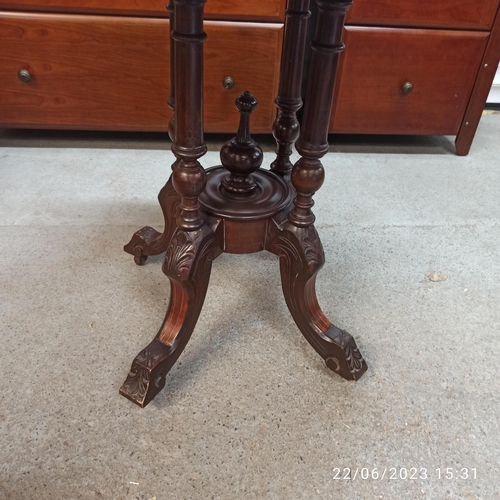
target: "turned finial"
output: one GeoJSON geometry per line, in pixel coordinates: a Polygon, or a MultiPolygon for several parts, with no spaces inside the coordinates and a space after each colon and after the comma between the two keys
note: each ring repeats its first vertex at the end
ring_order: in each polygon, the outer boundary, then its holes
{"type": "Polygon", "coordinates": [[[225,143],[220,152],[222,165],[231,173],[222,180],[222,185],[225,190],[233,195],[248,196],[252,194],[255,190],[257,185],[251,174],[260,168],[263,160],[263,153],[261,147],[250,137],[250,114],[257,108],[257,99],[248,91],[246,91],[235,100],[237,109],[240,113],[240,122],[238,132],[236,137],[225,143]]]}

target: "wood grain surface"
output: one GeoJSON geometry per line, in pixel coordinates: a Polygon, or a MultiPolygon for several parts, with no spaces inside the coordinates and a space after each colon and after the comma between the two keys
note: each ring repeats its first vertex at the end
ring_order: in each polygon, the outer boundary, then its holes
{"type": "MultiPolygon", "coordinates": [[[[101,16],[10,13],[0,13],[0,38],[3,44],[0,56],[0,124],[11,127],[166,131],[172,113],[167,104],[170,84],[169,43],[168,19],[153,19],[101,16]],[[18,80],[18,70],[27,69],[32,76],[28,84],[18,80]]],[[[245,90],[250,90],[259,99],[259,105],[252,117],[252,132],[271,132],[276,111],[274,100],[277,93],[282,34],[282,24],[206,22],[205,27],[208,37],[204,47],[205,77],[205,131],[236,133],[239,116],[234,104],[235,98],[245,90]],[[222,80],[229,75],[236,81],[232,90],[223,89],[222,80]]]]}
{"type": "Polygon", "coordinates": [[[348,24],[353,24],[391,26],[427,27],[486,30],[491,29],[500,0],[368,0],[355,0],[353,6],[348,15],[348,24]]]}
{"type": "Polygon", "coordinates": [[[388,28],[367,28],[350,26],[345,29],[344,41],[347,47],[341,58],[340,72],[330,125],[330,132],[380,134],[457,134],[488,39],[488,33],[469,31],[396,29],[388,28]],[[407,95],[402,92],[402,86],[409,81],[413,86],[413,91],[407,95]]]}
{"type": "MultiPolygon", "coordinates": [[[[77,12],[82,13],[99,13],[152,16],[157,17],[167,17],[166,5],[168,0],[17,0],[15,1],[0,2],[0,9],[15,10],[48,11],[63,13],[77,12]]],[[[256,2],[250,2],[246,0],[209,0],[205,5],[206,18],[219,19],[237,19],[256,20],[279,21],[284,19],[286,0],[268,0],[256,2]]]]}

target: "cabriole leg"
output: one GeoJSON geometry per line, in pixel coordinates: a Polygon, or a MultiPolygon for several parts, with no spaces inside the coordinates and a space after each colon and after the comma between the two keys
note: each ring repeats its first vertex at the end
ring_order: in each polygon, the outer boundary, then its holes
{"type": "Polygon", "coordinates": [[[205,299],[213,261],[216,255],[218,220],[211,226],[205,225],[197,232],[187,232],[177,228],[170,242],[162,269],[170,280],[171,295],[169,307],[164,322],[154,340],[134,359],[129,375],[120,389],[121,394],[142,407],[146,406],[165,386],[165,377],[175,363],[187,344],[195,327],[205,299]]]}
{"type": "Polygon", "coordinates": [[[314,226],[304,227],[298,227],[286,222],[281,225],[275,223],[271,229],[271,235],[267,249],[279,256],[282,285],[285,300],[294,320],[304,336],[325,361],[327,366],[347,380],[358,380],[368,368],[352,336],[348,333],[334,326],[323,313],[317,301],[315,286],[317,274],[324,263],[324,252],[318,235],[314,226]]]}

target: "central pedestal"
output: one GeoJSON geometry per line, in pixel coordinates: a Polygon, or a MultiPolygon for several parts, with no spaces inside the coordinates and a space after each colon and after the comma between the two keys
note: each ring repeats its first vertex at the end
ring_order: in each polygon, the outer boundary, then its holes
{"type": "Polygon", "coordinates": [[[269,218],[276,216],[281,213],[287,213],[291,210],[292,202],[292,191],[291,186],[278,176],[270,171],[260,170],[251,175],[257,187],[253,193],[245,197],[235,195],[223,189],[222,180],[227,174],[227,170],[221,166],[207,170],[207,185],[200,198],[201,209],[208,215],[222,219],[224,239],[222,244],[224,252],[235,254],[255,253],[265,249],[269,218]]]}
{"type": "Polygon", "coordinates": [[[255,190],[249,195],[244,197],[233,194],[225,190],[221,182],[227,175],[227,171],[223,166],[207,169],[207,183],[205,189],[200,195],[199,200],[202,210],[211,215],[229,220],[242,221],[251,221],[268,218],[284,209],[292,204],[292,188],[282,178],[270,171],[260,170],[250,175],[256,184],[255,190]]]}

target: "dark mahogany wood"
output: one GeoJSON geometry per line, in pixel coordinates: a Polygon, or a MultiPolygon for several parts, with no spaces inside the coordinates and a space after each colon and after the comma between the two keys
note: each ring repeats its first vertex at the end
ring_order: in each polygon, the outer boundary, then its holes
{"type": "Polygon", "coordinates": [[[273,135],[277,143],[277,158],[271,165],[271,170],[282,177],[289,178],[292,167],[290,156],[292,152],[292,146],[299,136],[300,128],[296,113],[302,106],[301,90],[308,19],[310,17],[309,0],[290,0],[286,12],[286,19],[283,50],[280,76],[279,93],[275,103],[280,111],[273,126],[273,135]]]}
{"type": "Polygon", "coordinates": [[[250,115],[254,112],[257,107],[257,100],[249,91],[245,91],[245,93],[236,99],[236,106],[240,114],[240,123],[237,136],[223,145],[220,153],[222,165],[230,173],[222,179],[222,188],[232,196],[246,199],[254,194],[257,188],[257,183],[252,174],[261,167],[263,159],[263,153],[261,147],[250,137],[250,115]]]}
{"type": "Polygon", "coordinates": [[[318,235],[314,226],[304,227],[298,227],[287,221],[279,224],[279,218],[275,218],[269,229],[269,237],[266,249],[279,256],[282,286],[286,302],[291,314],[300,330],[311,345],[325,361],[326,366],[348,380],[358,380],[368,368],[352,336],[348,333],[331,324],[322,311],[318,303],[315,290],[316,278],[318,272],[324,264],[324,252],[318,235]]]}
{"type": "Polygon", "coordinates": [[[458,133],[488,39],[488,32],[468,31],[379,28],[347,26],[345,30],[345,42],[348,47],[341,59],[335,99],[330,127],[330,131],[339,133],[394,134],[443,134],[454,135],[458,133]],[[402,87],[408,82],[414,87],[410,93],[405,94],[402,87]]]}
{"type": "Polygon", "coordinates": [[[177,211],[166,213],[166,228],[164,234],[170,236],[162,269],[170,280],[171,288],[170,305],[164,322],[153,342],[138,354],[133,363],[129,375],[120,389],[120,393],[142,407],[148,404],[164,386],[166,375],[186,345],[195,326],[204,301],[210,276],[211,262],[216,257],[217,231],[221,220],[212,220],[201,214],[198,197],[204,188],[206,179],[205,172],[197,160],[206,153],[206,146],[203,140],[203,43],[206,37],[203,31],[203,14],[204,0],[173,0],[174,28],[171,35],[175,42],[175,117],[173,135],[175,140],[172,147],[176,160],[170,181],[180,200],[177,211]]]}
{"type": "Polygon", "coordinates": [[[167,8],[169,12],[170,19],[169,26],[170,34],[169,38],[170,46],[170,95],[168,101],[168,105],[174,114],[170,120],[168,129],[170,138],[174,143],[175,139],[174,133],[175,129],[175,58],[175,42],[173,35],[175,25],[174,8],[174,1],[170,0],[167,8]]]}
{"type": "MultiPolygon", "coordinates": [[[[170,105],[176,109],[170,132],[173,139],[172,151],[176,157],[171,178],[160,193],[159,200],[165,216],[165,231],[160,233],[148,227],[136,233],[125,249],[135,257],[136,263],[142,264],[148,256],[166,250],[163,268],[171,283],[170,305],[164,322],[155,338],[134,360],[129,375],[119,392],[142,407],[146,406],[165,385],[165,377],[186,345],[197,322],[207,291],[212,261],[223,252],[242,254],[267,250],[279,256],[283,292],[290,311],[298,327],[329,368],[348,380],[358,380],[366,370],[367,366],[351,335],[331,324],[319,307],[315,289],[316,276],[324,263],[324,252],[314,222],[312,195],[322,186],[324,174],[320,159],[328,150],[327,135],[339,54],[343,47],[341,36],[346,12],[351,4],[350,0],[318,0],[319,17],[316,35],[312,44],[313,56],[302,129],[297,148],[302,157],[293,167],[291,181],[287,179],[291,142],[298,130],[295,113],[299,106],[301,70],[291,67],[289,59],[283,61],[284,72],[277,101],[284,118],[277,122],[277,160],[272,171],[261,170],[262,151],[250,135],[250,114],[256,109],[257,101],[248,90],[235,100],[240,116],[240,126],[236,137],[225,144],[221,151],[222,166],[213,167],[205,173],[197,160],[207,151],[203,139],[203,0],[173,0],[175,78],[170,105]]],[[[303,63],[303,38],[309,2],[290,0],[285,53],[292,57],[294,65],[303,63]],[[292,36],[295,29],[300,36],[292,36]]]]}
{"type": "Polygon", "coordinates": [[[151,227],[147,226],[136,232],[129,243],[123,249],[128,253],[134,256],[136,264],[141,265],[145,264],[149,256],[159,255],[166,251],[170,240],[176,227],[175,222],[175,218],[172,222],[172,216],[177,217],[179,214],[180,197],[173,187],[171,177],[160,192],[158,198],[165,222],[164,231],[161,233],[151,227]]]}
{"type": "Polygon", "coordinates": [[[499,7],[488,42],[485,52],[480,65],[479,72],[458,133],[455,144],[458,155],[468,155],[489,93],[499,64],[500,56],[500,7],[499,7]]]}
{"type": "Polygon", "coordinates": [[[350,0],[335,1],[323,0],[317,0],[318,10],[318,22],[315,37],[311,44],[312,52],[311,64],[301,134],[296,146],[298,151],[302,157],[293,167],[291,179],[297,194],[289,219],[296,227],[309,227],[314,221],[314,216],[311,210],[314,203],[312,199],[313,195],[322,186],[324,179],[324,170],[320,159],[329,151],[328,134],[328,129],[333,99],[334,88],[340,53],[344,47],[342,40],[342,31],[347,11],[352,4],[350,0]]]}
{"type": "MultiPolygon", "coordinates": [[[[224,144],[221,150],[221,158],[222,166],[209,169],[207,173],[207,183],[205,191],[201,194],[200,199],[204,211],[212,215],[228,220],[242,222],[249,222],[267,218],[279,212],[290,204],[291,198],[290,188],[284,180],[273,172],[259,169],[263,159],[263,154],[259,145],[251,138],[249,130],[250,121],[250,114],[257,108],[257,99],[247,90],[243,95],[236,99],[236,106],[240,114],[240,124],[237,136],[224,144]]],[[[253,249],[261,245],[261,238],[257,236],[257,241],[250,245],[253,249]]],[[[232,254],[232,244],[228,247],[225,241],[223,250],[232,254]]],[[[246,226],[240,226],[243,231],[246,226]]]]}
{"type": "Polygon", "coordinates": [[[346,20],[347,24],[386,26],[424,27],[462,29],[487,30],[491,28],[500,0],[367,0],[355,0],[346,20]]]}
{"type": "MultiPolygon", "coordinates": [[[[149,256],[158,255],[165,252],[175,229],[175,224],[170,218],[171,215],[178,217],[178,208],[180,201],[179,195],[173,187],[171,177],[159,193],[158,198],[163,214],[165,223],[163,234],[148,226],[147,226],[136,232],[129,243],[125,245],[124,250],[134,256],[135,263],[141,266],[145,264],[149,256]]],[[[167,8],[170,14],[170,96],[168,100],[168,105],[174,113],[169,123],[168,130],[170,138],[174,143],[175,139],[175,42],[172,36],[175,24],[174,13],[174,1],[170,0],[167,8]]],[[[177,158],[172,167],[173,172],[179,160],[177,158]]]]}
{"type": "Polygon", "coordinates": [[[206,175],[198,160],[207,150],[204,140],[203,117],[203,43],[206,38],[203,28],[203,12],[205,0],[173,0],[175,25],[171,36],[175,42],[175,101],[175,118],[174,141],[172,151],[177,159],[176,165],[172,175],[173,186],[181,198],[179,215],[177,219],[178,227],[186,231],[193,231],[201,228],[204,222],[200,209],[198,198],[205,186],[206,175]]]}
{"type": "Polygon", "coordinates": [[[315,284],[316,276],[324,263],[324,252],[318,235],[313,225],[315,217],[311,210],[314,203],[312,198],[315,192],[320,189],[324,179],[324,170],[320,160],[328,151],[328,129],[339,56],[344,47],[342,40],[342,31],[347,11],[353,2],[349,1],[317,0],[318,10],[318,22],[315,36],[311,45],[312,55],[301,134],[296,146],[301,158],[293,167],[291,180],[296,192],[293,208],[282,223],[275,217],[269,228],[269,238],[266,248],[279,256],[283,291],[288,308],[301,331],[312,346],[325,360],[328,367],[348,380],[357,380],[367,370],[367,366],[351,335],[331,324],[321,310],[316,297],[315,284]]]}
{"type": "Polygon", "coordinates": [[[145,406],[161,391],[165,384],[165,377],[184,349],[195,327],[205,298],[209,280],[212,262],[216,255],[216,237],[219,221],[215,220],[211,225],[207,223],[199,231],[185,231],[177,228],[172,237],[164,260],[163,271],[169,278],[171,287],[170,304],[164,322],[154,340],[134,359],[129,375],[120,389],[120,393],[141,407],[145,406]]]}

